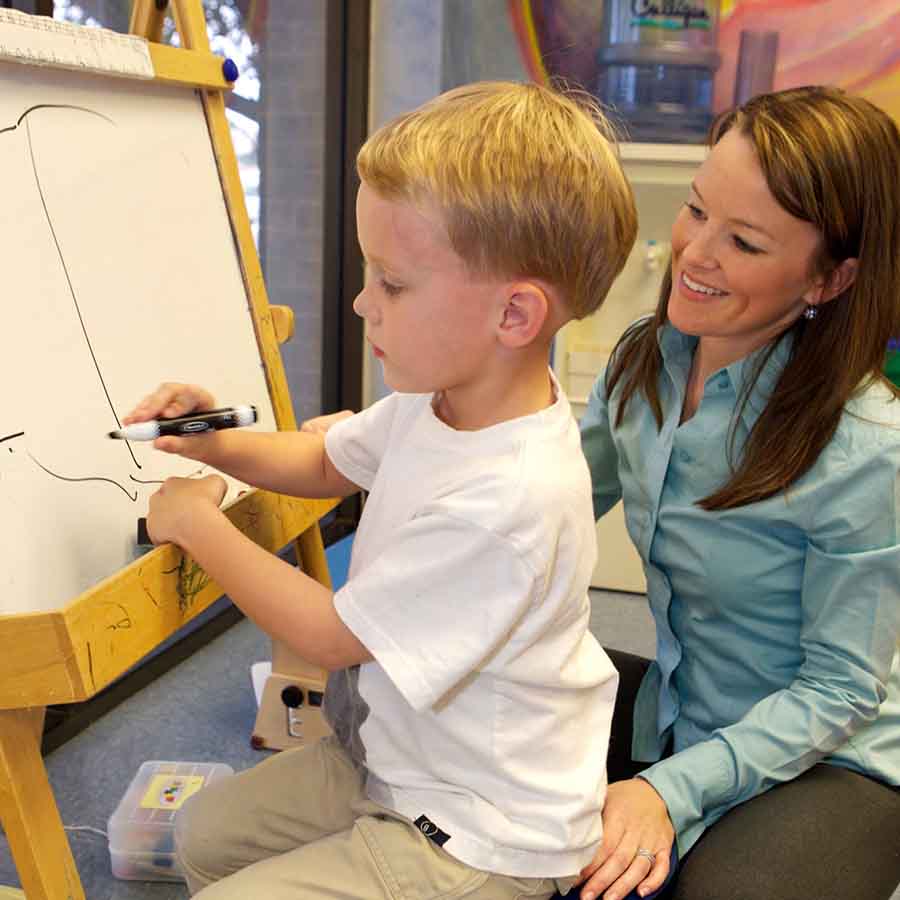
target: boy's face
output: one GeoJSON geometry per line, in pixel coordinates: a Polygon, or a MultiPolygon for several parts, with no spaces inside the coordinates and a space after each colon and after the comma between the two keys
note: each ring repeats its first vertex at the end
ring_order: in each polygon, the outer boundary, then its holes
{"type": "Polygon", "coordinates": [[[360,246],[367,265],[366,285],[354,301],[354,311],[366,321],[367,339],[383,367],[386,385],[397,391],[419,393],[476,388],[484,373],[494,341],[495,326],[502,313],[502,284],[496,280],[473,277],[450,245],[439,215],[423,213],[406,202],[387,200],[363,182],[357,196],[357,227],[360,246]]]}

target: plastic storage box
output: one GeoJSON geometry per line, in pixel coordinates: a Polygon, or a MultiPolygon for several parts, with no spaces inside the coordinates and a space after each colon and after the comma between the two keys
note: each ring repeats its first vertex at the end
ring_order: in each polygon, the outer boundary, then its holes
{"type": "Polygon", "coordinates": [[[178,811],[189,797],[214,780],[233,773],[233,769],[226,764],[162,761],[146,761],[141,766],[108,822],[109,846],[112,872],[117,878],[131,880],[166,881],[182,881],[183,877],[174,851],[174,826],[178,811]]]}

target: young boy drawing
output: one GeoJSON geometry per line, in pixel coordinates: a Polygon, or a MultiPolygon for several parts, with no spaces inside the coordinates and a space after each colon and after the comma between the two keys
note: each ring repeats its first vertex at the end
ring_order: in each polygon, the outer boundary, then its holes
{"type": "MultiPolygon", "coordinates": [[[[190,889],[206,898],[546,898],[572,884],[599,844],[605,781],[604,756],[618,675],[588,629],[588,586],[596,555],[589,476],[569,406],[547,366],[552,337],[565,322],[596,310],[625,261],[637,231],[633,199],[597,111],[571,98],[537,85],[480,83],[453,90],[377,131],[359,153],[358,233],[369,276],[354,305],[393,394],[321,434],[226,431],[203,436],[157,439],[158,449],[189,456],[265,489],[305,496],[345,496],[364,488],[369,494],[356,537],[348,582],[336,594],[244,538],[219,511],[223,481],[170,479],[152,500],[147,528],[155,542],[173,541],[190,553],[257,625],[330,673],[324,708],[335,734],[311,747],[282,753],[195,796],[180,814],[177,844],[190,889]]],[[[212,407],[213,396],[196,386],[166,384],[139,404],[125,423],[212,407]]]]}

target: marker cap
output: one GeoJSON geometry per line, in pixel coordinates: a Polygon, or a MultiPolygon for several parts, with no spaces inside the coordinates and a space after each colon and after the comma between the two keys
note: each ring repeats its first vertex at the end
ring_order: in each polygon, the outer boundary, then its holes
{"type": "MultiPolygon", "coordinates": [[[[137,423],[127,426],[127,437],[132,440],[143,441],[147,441],[154,440],[158,437],[160,432],[158,421],[146,421],[148,422],[137,423]]],[[[121,430],[115,431],[109,433],[110,437],[126,437],[126,429],[121,430]]]]}

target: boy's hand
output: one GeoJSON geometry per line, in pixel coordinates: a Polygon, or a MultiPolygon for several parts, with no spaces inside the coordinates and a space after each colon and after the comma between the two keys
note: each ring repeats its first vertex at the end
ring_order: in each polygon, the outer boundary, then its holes
{"type": "Polygon", "coordinates": [[[215,400],[207,390],[195,385],[175,383],[163,383],[154,391],[141,400],[130,413],[123,418],[122,425],[162,418],[171,418],[185,415],[192,412],[215,409],[215,400]]]}
{"type": "Polygon", "coordinates": [[[184,547],[189,542],[188,536],[192,518],[205,506],[218,508],[224,498],[227,488],[226,482],[220,475],[209,475],[201,479],[169,478],[150,499],[147,526],[148,535],[154,544],[172,542],[184,547]]]}
{"type": "Polygon", "coordinates": [[[355,414],[349,410],[343,410],[336,413],[316,417],[303,421],[299,431],[316,434],[320,433],[323,434],[334,424],[355,414]]]}
{"type": "MultiPolygon", "coordinates": [[[[193,412],[215,409],[215,399],[211,393],[199,386],[179,383],[163,383],[153,392],[140,401],[136,407],[121,420],[123,425],[163,418],[170,418],[186,415],[193,412]]],[[[205,461],[210,442],[215,441],[218,436],[214,433],[184,437],[169,436],[156,439],[153,443],[155,449],[201,461],[205,461]]]]}

